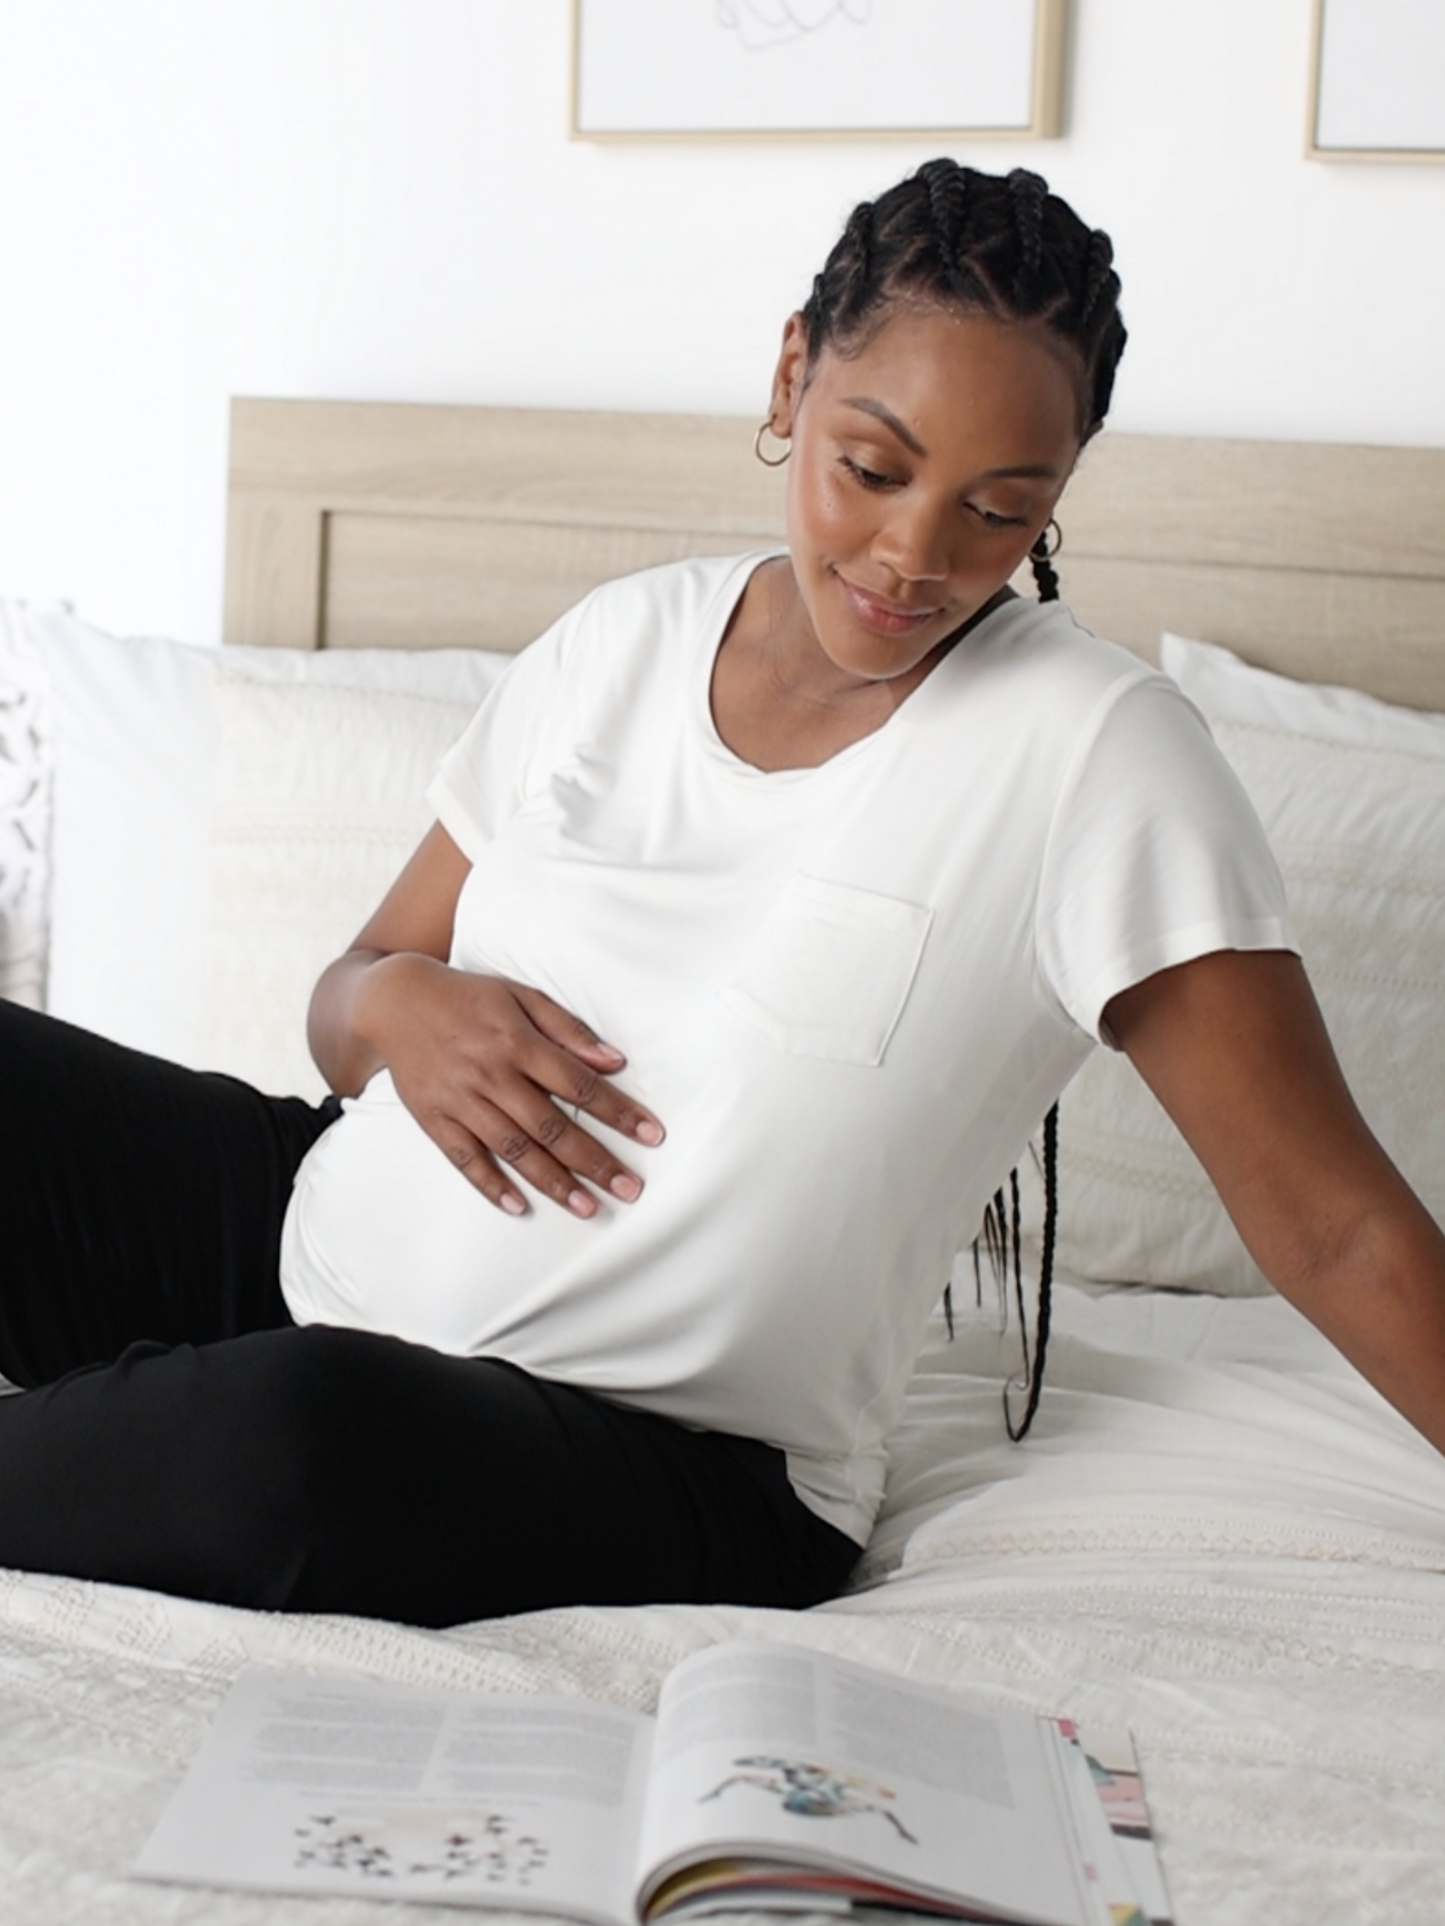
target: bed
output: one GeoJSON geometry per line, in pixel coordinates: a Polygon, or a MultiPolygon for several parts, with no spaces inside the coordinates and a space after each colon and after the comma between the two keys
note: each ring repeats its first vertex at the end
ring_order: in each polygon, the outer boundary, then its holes
{"type": "MultiPolygon", "coordinates": [[[[1186,1152],[1124,1067],[1099,1052],[1063,1098],[1061,1265],[1046,1392],[1029,1441],[1007,1443],[1000,1395],[1019,1365],[1019,1331],[964,1253],[953,1281],[954,1336],[937,1316],[890,1450],[888,1501],[849,1595],[805,1614],[694,1607],[559,1610],[437,1633],[343,1618],[278,1618],[36,1575],[0,1574],[0,1917],[20,1922],[351,1921],[384,1917],[362,1902],[275,1900],[142,1886],[126,1871],[238,1668],[252,1661],[488,1690],[561,1688],[646,1708],[668,1666],[703,1643],[745,1633],[802,1641],[933,1682],[1134,1730],[1176,1917],[1185,1926],[1439,1920],[1445,1850],[1445,1465],[1250,1268],[1186,1152]]],[[[781,483],[751,462],[751,422],[244,400],[233,413],[225,648],[101,635],[67,609],[0,605],[0,989],[165,1053],[301,1087],[313,1076],[297,1043],[299,1001],[316,963],[347,939],[419,830],[417,795],[431,763],[512,652],[595,579],[681,554],[767,548],[780,537],[781,483]]],[[[1289,880],[1302,945],[1362,1105],[1439,1217],[1445,1207],[1445,539],[1430,506],[1445,498],[1445,452],[1108,436],[1092,450],[1065,504],[1064,594],[1092,627],[1163,659],[1200,704],[1264,815],[1289,880]]],[[[1025,1231],[1036,1244],[1038,1204],[1025,1168],[1025,1231]]]]}

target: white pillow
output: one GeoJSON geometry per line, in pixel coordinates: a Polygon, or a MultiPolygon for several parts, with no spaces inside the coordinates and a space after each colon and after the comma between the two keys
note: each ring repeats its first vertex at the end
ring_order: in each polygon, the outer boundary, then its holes
{"type": "MultiPolygon", "coordinates": [[[[228,916],[224,899],[212,900],[213,871],[226,883],[227,860],[214,836],[220,804],[234,833],[234,758],[227,749],[227,690],[244,684],[273,694],[268,755],[246,794],[246,806],[292,816],[292,832],[367,844],[375,853],[365,877],[379,895],[428,820],[419,794],[432,770],[422,771],[411,738],[418,731],[428,757],[447,728],[455,735],[510,658],[479,651],[295,651],[242,648],[215,650],[157,638],[115,639],[62,609],[7,606],[0,655],[0,715],[27,688],[53,752],[50,835],[49,922],[45,1006],[57,1015],[156,1054],[203,1067],[229,1068],[266,1084],[294,1055],[278,1058],[272,1045],[291,1014],[276,1007],[272,977],[263,993],[225,976],[232,1006],[223,1021],[214,1010],[217,940],[228,916]],[[332,770],[323,736],[333,721],[324,698],[369,691],[373,724],[345,802],[333,809],[318,778],[302,793],[259,796],[257,783],[293,784],[309,768],[332,770]],[[217,1039],[271,1038],[259,1055],[209,1063],[217,1039]],[[283,697],[300,695],[294,714],[283,697]],[[437,704],[448,711],[439,731],[437,704]]],[[[293,932],[306,924],[313,934],[305,955],[345,946],[362,920],[353,897],[311,898],[309,881],[285,912],[293,932]]],[[[0,840],[0,900],[5,892],[4,847],[0,840]]],[[[303,1012],[306,992],[296,984],[291,995],[303,1012]]]]}
{"type": "Polygon", "coordinates": [[[24,654],[14,605],[0,604],[0,995],[38,1009],[43,1001],[48,909],[52,746],[44,675],[24,654]]]}
{"type": "Polygon", "coordinates": [[[466,727],[476,703],[419,694],[307,684],[289,687],[227,672],[222,663],[212,686],[220,724],[203,941],[197,1059],[209,1067],[230,1071],[274,1092],[320,1097],[326,1087],[311,1061],[305,1034],[306,1005],[319,972],[354,937],[402,867],[431,820],[424,793],[443,755],[466,727]]]}
{"type": "MultiPolygon", "coordinates": [[[[1445,1222],[1445,789],[1445,717],[1399,709],[1354,691],[1306,685],[1249,666],[1223,649],[1166,635],[1161,663],[1201,709],[1260,814],[1286,879],[1293,929],[1351,1088],[1374,1131],[1437,1219],[1445,1222]]],[[[1060,1113],[1059,1264],[1081,1277],[1232,1294],[1267,1292],[1195,1158],[1125,1058],[1099,1049],[1063,1095],[1060,1113]]]]}

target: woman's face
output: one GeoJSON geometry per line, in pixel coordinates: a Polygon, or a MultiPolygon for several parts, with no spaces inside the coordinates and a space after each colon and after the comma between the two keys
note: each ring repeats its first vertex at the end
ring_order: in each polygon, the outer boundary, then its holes
{"type": "Polygon", "coordinates": [[[1068,346],[1037,322],[1006,323],[972,312],[902,302],[860,351],[843,356],[825,347],[807,375],[807,340],[799,316],[789,321],[774,386],[772,425],[793,441],[787,481],[788,542],[805,624],[794,640],[815,643],[847,687],[904,676],[984,607],[1009,580],[1052,515],[1081,448],[1081,371],[1068,346]]]}

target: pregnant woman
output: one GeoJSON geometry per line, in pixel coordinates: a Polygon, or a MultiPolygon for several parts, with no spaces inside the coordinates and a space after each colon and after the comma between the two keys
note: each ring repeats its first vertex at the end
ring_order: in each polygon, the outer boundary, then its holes
{"type": "Polygon", "coordinates": [[[667,567],[600,588],[518,658],[444,762],[428,795],[437,821],[363,932],[316,986],[310,1040],[335,1096],[318,1109],[154,1061],[21,1010],[0,1009],[0,1132],[7,1247],[0,1297],[0,1370],[27,1390],[0,1402],[0,1561],[266,1608],[364,1612],[434,1625],[558,1603],[691,1599],[805,1605],[838,1589],[865,1541],[884,1486],[884,1441],[952,1257],[1078,1065],[1098,1043],[1125,1050],[1194,1146],[1261,1267],[1436,1444],[1445,1444],[1445,1241],[1368,1133],[1347,1093],[1288,933],[1281,883],[1258,823],[1202,722],[1170,682],[1077,625],[1053,596],[1051,524],[1082,451],[1104,421],[1124,338],[1110,244],[1025,170],[995,179],[940,159],[856,211],[784,334],[758,456],[787,463],[787,548],[667,567]],[[1009,582],[1030,558],[1046,599],[1019,599],[1009,582]]]}

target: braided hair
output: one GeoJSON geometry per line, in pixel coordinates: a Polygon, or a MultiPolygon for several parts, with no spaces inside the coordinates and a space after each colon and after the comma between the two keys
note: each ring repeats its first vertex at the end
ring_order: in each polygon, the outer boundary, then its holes
{"type": "Polygon", "coordinates": [[[825,346],[845,356],[863,349],[899,301],[924,300],[1010,322],[1038,320],[1072,348],[1080,364],[1083,440],[1096,431],[1106,418],[1127,333],[1119,311],[1120,281],[1114,270],[1112,244],[1105,232],[1090,229],[1039,175],[1020,168],[996,177],[939,157],[873,200],[855,207],[802,307],[810,371],[825,346]]]}
{"type": "MultiPolygon", "coordinates": [[[[1108,235],[1088,228],[1039,175],[1018,167],[1000,178],[940,157],[852,213],[802,307],[810,372],[825,347],[845,356],[863,350],[900,301],[928,301],[1010,322],[1039,321],[1070,347],[1078,364],[1082,442],[1094,434],[1105,420],[1127,334],[1119,309],[1120,284],[1108,235]]],[[[973,1249],[976,1284],[982,1245],[1005,1289],[1011,1278],[1021,1326],[1023,1374],[1004,1387],[1004,1416],[1010,1437],[1017,1441],[1028,1433],[1040,1400],[1050,1326],[1057,1219],[1058,1104],[1044,1119],[1041,1163],[1045,1198],[1037,1314],[1031,1346],[1022,1287],[1022,1218],[1018,1172],[992,1198],[973,1249]],[[1021,1388],[1026,1400],[1021,1418],[1014,1417],[1012,1394],[1021,1388]]],[[[1044,533],[1028,555],[1040,601],[1057,600],[1060,585],[1044,533]]],[[[953,1330],[951,1285],[943,1297],[950,1335],[953,1330]]]]}

